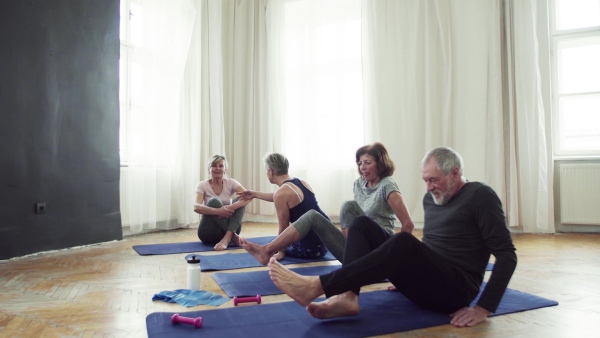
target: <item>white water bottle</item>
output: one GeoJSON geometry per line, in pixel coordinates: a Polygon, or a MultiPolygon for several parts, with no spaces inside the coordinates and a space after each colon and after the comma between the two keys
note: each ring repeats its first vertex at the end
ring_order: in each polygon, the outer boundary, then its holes
{"type": "Polygon", "coordinates": [[[200,272],[201,274],[200,265],[200,260],[199,255],[193,254],[185,256],[187,263],[187,289],[194,291],[199,291],[200,287],[200,272]]]}

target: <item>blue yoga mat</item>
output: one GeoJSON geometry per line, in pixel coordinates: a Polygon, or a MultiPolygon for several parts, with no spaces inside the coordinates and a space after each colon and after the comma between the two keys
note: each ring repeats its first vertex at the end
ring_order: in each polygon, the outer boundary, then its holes
{"type": "MultiPolygon", "coordinates": [[[[133,246],[133,248],[138,254],[143,256],[148,255],[161,255],[183,253],[199,252],[214,251],[214,244],[206,244],[200,241],[193,242],[167,243],[156,244],[140,245],[133,246]]],[[[266,236],[264,237],[249,238],[246,240],[262,245],[267,244],[277,236],[266,236]]],[[[228,249],[239,249],[242,248],[231,243],[230,243],[228,249]]]]}
{"type": "MultiPolygon", "coordinates": [[[[277,288],[270,278],[267,271],[262,271],[245,272],[235,273],[226,273],[218,272],[213,274],[213,278],[221,288],[229,297],[239,296],[249,296],[260,295],[262,296],[280,294],[283,292],[277,288]]],[[[335,265],[315,266],[309,267],[295,268],[289,269],[302,275],[309,276],[314,276],[324,274],[338,269],[342,266],[337,264],[335,265]]]]}
{"type": "MultiPolygon", "coordinates": [[[[322,320],[311,317],[304,307],[292,301],[280,303],[255,305],[244,304],[237,307],[180,313],[182,316],[194,318],[203,317],[203,326],[197,329],[187,324],[171,324],[171,316],[175,313],[159,312],[148,315],[146,321],[148,337],[173,337],[200,336],[204,338],[239,337],[284,337],[288,338],[299,337],[361,337],[387,334],[449,324],[450,318],[448,314],[429,311],[415,305],[398,292],[385,291],[362,292],[359,299],[361,310],[360,316],[322,320]]],[[[556,301],[514,290],[508,288],[494,316],[558,305],[556,301]]]]}
{"type": "MultiPolygon", "coordinates": [[[[241,253],[228,253],[216,255],[200,255],[201,265],[201,271],[218,271],[265,266],[260,263],[250,254],[246,252],[241,253]]],[[[329,251],[325,255],[319,258],[309,259],[296,258],[287,256],[279,262],[283,264],[295,264],[336,260],[336,259],[329,251]]]]}
{"type": "MultiPolygon", "coordinates": [[[[270,278],[266,270],[261,271],[241,272],[230,273],[222,272],[217,272],[213,274],[213,278],[221,288],[229,297],[240,296],[251,296],[259,294],[263,296],[268,295],[273,295],[282,293],[275,285],[270,278]]],[[[303,275],[310,276],[325,274],[341,267],[340,263],[335,265],[317,266],[310,267],[292,268],[291,270],[303,275]]],[[[494,266],[490,263],[487,268],[488,272],[494,266]]]]}

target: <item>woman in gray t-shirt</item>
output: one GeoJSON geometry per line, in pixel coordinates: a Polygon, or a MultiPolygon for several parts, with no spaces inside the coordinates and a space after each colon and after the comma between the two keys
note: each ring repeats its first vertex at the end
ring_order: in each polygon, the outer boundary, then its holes
{"type": "Polygon", "coordinates": [[[348,227],[357,216],[366,215],[384,230],[383,236],[389,237],[394,234],[394,224],[396,216],[402,225],[401,230],[411,233],[414,227],[411,217],[397,185],[391,177],[395,169],[394,164],[390,158],[386,149],[383,144],[378,142],[371,145],[366,145],[358,149],[356,153],[356,161],[360,177],[353,184],[354,200],[343,202],[340,213],[340,222],[343,233],[347,236],[348,227]]]}

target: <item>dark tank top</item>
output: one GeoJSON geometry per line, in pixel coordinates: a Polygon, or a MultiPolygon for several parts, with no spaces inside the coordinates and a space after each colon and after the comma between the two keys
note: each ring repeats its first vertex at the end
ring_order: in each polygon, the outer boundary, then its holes
{"type": "Polygon", "coordinates": [[[302,183],[298,178],[294,178],[294,179],[283,182],[284,184],[289,182],[295,185],[300,188],[303,193],[304,197],[301,203],[294,207],[289,209],[290,215],[290,222],[293,223],[304,214],[310,210],[314,210],[320,213],[326,218],[330,220],[328,216],[321,210],[319,206],[314,193],[305,187],[302,183]]]}

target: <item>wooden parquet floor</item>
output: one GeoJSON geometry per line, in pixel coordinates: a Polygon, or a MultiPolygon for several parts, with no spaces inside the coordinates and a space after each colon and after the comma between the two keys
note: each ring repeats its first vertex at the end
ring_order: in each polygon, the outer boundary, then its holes
{"type": "MultiPolygon", "coordinates": [[[[186,268],[183,254],[152,256],[140,256],[132,249],[133,245],[159,243],[186,242],[197,240],[195,228],[130,236],[118,241],[0,261],[0,337],[147,337],[145,317],[152,312],[182,312],[216,308],[210,306],[184,307],[174,304],[151,300],[153,295],[161,291],[185,288],[186,268]]],[[[553,235],[513,234],[520,263],[508,287],[559,301],[557,306],[490,318],[475,328],[457,328],[447,325],[387,335],[387,337],[600,337],[600,234],[559,234],[553,235]]],[[[276,234],[276,225],[263,223],[244,223],[243,234],[246,238],[276,234]]],[[[202,289],[225,295],[214,281],[210,272],[202,272],[202,289]]],[[[290,300],[286,295],[263,296],[263,304],[290,300]]],[[[388,283],[369,285],[364,291],[386,289],[388,283]]],[[[231,301],[219,306],[223,308],[234,306],[231,301]]],[[[415,231],[418,238],[422,235],[419,231],[415,231]]]]}

